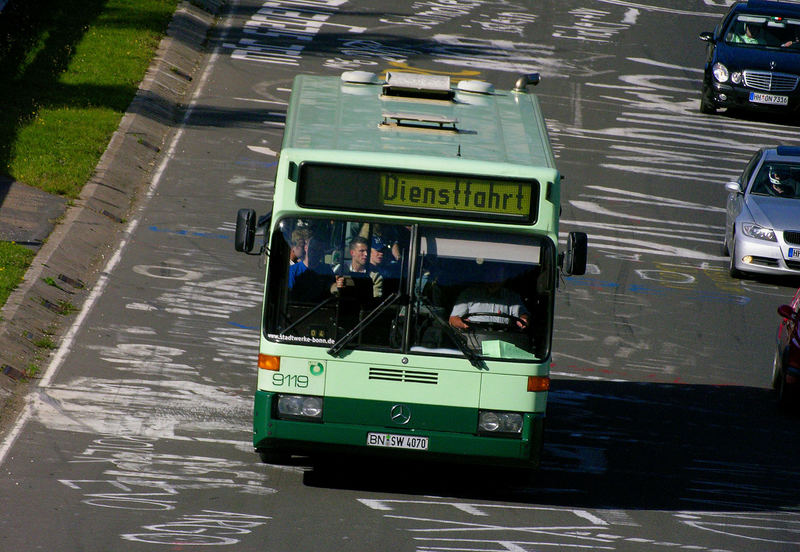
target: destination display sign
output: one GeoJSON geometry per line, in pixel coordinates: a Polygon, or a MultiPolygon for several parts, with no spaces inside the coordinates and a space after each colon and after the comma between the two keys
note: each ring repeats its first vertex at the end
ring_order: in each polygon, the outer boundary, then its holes
{"type": "Polygon", "coordinates": [[[496,181],[462,176],[444,176],[425,174],[382,172],[380,175],[382,204],[387,206],[410,207],[445,210],[463,210],[486,213],[527,217],[531,210],[531,182],[521,182],[496,181]]]}
{"type": "Polygon", "coordinates": [[[463,219],[528,223],[535,221],[539,190],[539,182],[532,179],[511,179],[443,173],[426,173],[413,171],[370,169],[348,166],[313,164],[300,165],[298,184],[298,203],[303,207],[399,214],[419,213],[441,217],[447,212],[463,219]]]}

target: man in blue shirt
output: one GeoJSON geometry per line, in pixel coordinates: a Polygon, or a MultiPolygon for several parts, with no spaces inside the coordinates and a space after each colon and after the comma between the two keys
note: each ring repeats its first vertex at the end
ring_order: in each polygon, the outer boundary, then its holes
{"type": "Polygon", "coordinates": [[[303,301],[318,301],[330,295],[330,287],[334,280],[332,268],[324,262],[325,252],[325,245],[322,240],[311,236],[305,240],[303,260],[294,264],[289,267],[288,286],[292,299],[303,301]]]}

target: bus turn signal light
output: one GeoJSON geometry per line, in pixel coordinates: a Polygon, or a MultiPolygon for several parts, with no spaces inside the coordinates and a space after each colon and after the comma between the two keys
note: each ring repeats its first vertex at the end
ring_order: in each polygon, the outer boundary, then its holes
{"type": "Polygon", "coordinates": [[[269,355],[259,354],[258,359],[258,365],[259,369],[263,369],[267,370],[278,371],[280,370],[280,356],[273,356],[269,355]]]}
{"type": "Polygon", "coordinates": [[[548,391],[550,387],[550,378],[546,376],[528,376],[527,391],[530,392],[537,392],[548,391]]]}

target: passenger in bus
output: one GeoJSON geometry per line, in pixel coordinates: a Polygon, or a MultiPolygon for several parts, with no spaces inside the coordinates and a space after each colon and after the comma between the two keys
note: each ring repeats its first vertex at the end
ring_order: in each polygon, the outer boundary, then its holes
{"type": "Polygon", "coordinates": [[[312,235],[304,242],[303,260],[294,264],[289,267],[288,284],[291,299],[299,301],[317,302],[329,296],[330,288],[334,281],[333,271],[329,265],[324,262],[326,250],[323,240],[312,235]]]}
{"type": "Polygon", "coordinates": [[[408,244],[410,240],[410,227],[395,225],[385,225],[378,223],[363,223],[359,232],[360,237],[369,238],[370,232],[370,228],[372,228],[372,237],[377,239],[389,249],[392,255],[393,259],[387,257],[387,260],[399,261],[401,258],[401,249],[408,249],[408,244]]]}
{"type": "Polygon", "coordinates": [[[368,278],[372,280],[372,297],[381,297],[383,292],[383,278],[375,268],[368,263],[368,243],[366,239],[360,236],[356,236],[351,240],[349,248],[351,260],[349,264],[342,263],[334,267],[335,281],[331,288],[331,292],[338,293],[347,292],[352,288],[362,288],[358,281],[368,278]]]}
{"type": "Polygon", "coordinates": [[[290,266],[296,264],[303,259],[306,241],[310,238],[310,231],[306,228],[297,228],[291,232],[290,266]]]}
{"type": "Polygon", "coordinates": [[[527,328],[530,320],[528,311],[523,302],[521,296],[504,286],[505,280],[505,266],[500,263],[491,263],[483,272],[485,284],[470,287],[461,292],[457,298],[450,314],[449,321],[450,325],[457,329],[466,330],[470,328],[470,323],[493,324],[504,326],[515,326],[522,330],[527,328]]]}
{"type": "Polygon", "coordinates": [[[395,258],[390,246],[384,242],[380,236],[373,236],[371,243],[370,256],[370,263],[379,273],[384,278],[399,278],[400,265],[395,258]]]}

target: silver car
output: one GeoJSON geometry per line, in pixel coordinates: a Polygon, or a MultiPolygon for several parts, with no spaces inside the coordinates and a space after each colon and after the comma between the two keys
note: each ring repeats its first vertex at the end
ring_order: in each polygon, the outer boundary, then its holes
{"type": "Polygon", "coordinates": [[[764,274],[800,276],[800,147],[779,146],[775,148],[762,148],[752,157],[738,181],[727,183],[724,188],[729,192],[726,209],[726,220],[723,253],[730,256],[729,270],[732,277],[741,277],[743,272],[764,274]]]}

